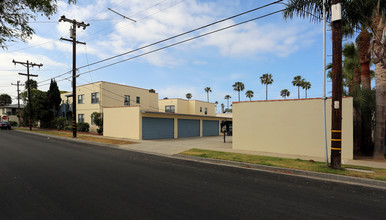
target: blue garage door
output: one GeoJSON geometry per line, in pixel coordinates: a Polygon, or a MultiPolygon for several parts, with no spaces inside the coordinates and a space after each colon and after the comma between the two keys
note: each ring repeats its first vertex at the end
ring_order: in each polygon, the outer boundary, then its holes
{"type": "Polygon", "coordinates": [[[219,134],[219,121],[209,120],[203,120],[203,136],[218,136],[219,134]]]}
{"type": "Polygon", "coordinates": [[[178,137],[193,137],[200,136],[200,120],[184,119],[178,119],[178,137]]]}
{"type": "Polygon", "coordinates": [[[153,139],[159,139],[174,138],[174,119],[170,118],[161,118],[143,117],[142,120],[142,139],[146,140],[153,139]]]}

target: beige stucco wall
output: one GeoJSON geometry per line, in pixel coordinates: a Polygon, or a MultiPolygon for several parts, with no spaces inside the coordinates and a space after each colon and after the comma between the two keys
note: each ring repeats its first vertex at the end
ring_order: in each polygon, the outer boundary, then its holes
{"type": "MultiPolygon", "coordinates": [[[[259,102],[247,102],[233,103],[233,149],[257,151],[315,157],[325,157],[324,137],[323,126],[323,115],[322,111],[323,103],[322,99],[308,99],[304,100],[267,101],[259,102]]],[[[342,117],[342,159],[353,159],[353,101],[351,97],[343,98],[342,117]]],[[[327,99],[327,129],[328,151],[330,154],[331,112],[331,99],[327,99]]]]}
{"type": "Polygon", "coordinates": [[[206,107],[208,111],[206,115],[209,116],[215,116],[215,104],[197,100],[172,99],[163,99],[158,101],[159,109],[160,112],[165,112],[165,106],[170,105],[175,105],[175,113],[183,114],[204,115],[205,115],[205,109],[206,107]],[[202,107],[202,112],[200,112],[200,107],[202,107]]]}
{"type": "Polygon", "coordinates": [[[104,131],[103,135],[110,137],[127,138],[134,139],[138,140],[142,138],[141,120],[140,109],[139,107],[118,107],[114,108],[104,108],[104,131]]]}

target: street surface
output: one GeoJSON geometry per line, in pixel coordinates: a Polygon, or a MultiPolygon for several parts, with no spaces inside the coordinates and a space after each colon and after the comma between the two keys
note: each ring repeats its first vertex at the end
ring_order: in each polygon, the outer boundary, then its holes
{"type": "Polygon", "coordinates": [[[377,189],[316,180],[286,175],[200,163],[86,144],[66,141],[13,131],[1,130],[0,135],[0,219],[173,219],[386,219],[386,191],[377,189]]]}

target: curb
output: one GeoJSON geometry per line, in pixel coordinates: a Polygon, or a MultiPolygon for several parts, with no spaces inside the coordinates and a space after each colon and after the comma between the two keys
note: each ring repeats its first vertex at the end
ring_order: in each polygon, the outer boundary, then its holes
{"type": "Polygon", "coordinates": [[[215,159],[198,157],[178,154],[175,154],[171,157],[180,159],[187,160],[204,163],[241,168],[245,169],[249,169],[267,172],[278,173],[285,175],[296,176],[307,178],[322,180],[326,181],[337,182],[346,184],[363,186],[368,187],[386,190],[386,181],[367,179],[355,177],[332,174],[323,173],[293,169],[285,168],[254,164],[240,162],[215,159]]]}
{"type": "Polygon", "coordinates": [[[117,145],[103,143],[86,140],[76,139],[67,137],[63,137],[54,135],[46,134],[41,134],[36,132],[32,132],[20,130],[13,130],[15,131],[24,133],[28,134],[37,135],[45,137],[49,137],[50,138],[62,140],[70,142],[74,142],[86,144],[96,145],[100,146],[107,147],[115,148],[116,149],[120,147],[117,145]]]}

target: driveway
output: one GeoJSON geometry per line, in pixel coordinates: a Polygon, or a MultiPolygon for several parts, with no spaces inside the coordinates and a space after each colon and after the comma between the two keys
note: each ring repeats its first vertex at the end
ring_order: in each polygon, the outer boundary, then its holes
{"type": "Polygon", "coordinates": [[[120,145],[119,148],[140,151],[151,153],[170,155],[176,154],[190,149],[195,148],[214,150],[226,151],[232,149],[232,137],[227,135],[226,140],[225,144],[223,136],[212,136],[210,137],[194,137],[190,138],[168,139],[146,140],[142,140],[138,141],[138,144],[120,145]]]}

